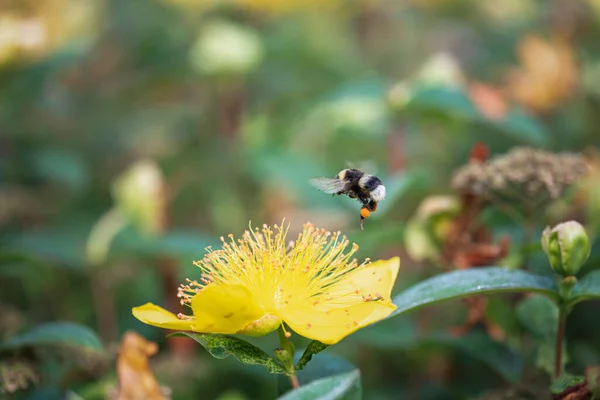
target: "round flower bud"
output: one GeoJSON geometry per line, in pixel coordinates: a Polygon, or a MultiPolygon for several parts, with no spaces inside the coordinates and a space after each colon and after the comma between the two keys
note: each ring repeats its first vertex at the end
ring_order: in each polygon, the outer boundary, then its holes
{"type": "Polygon", "coordinates": [[[554,271],[563,276],[569,276],[576,275],[589,256],[591,248],[588,236],[582,225],[575,221],[569,221],[560,224],[551,229],[548,227],[543,231],[541,242],[544,251],[548,257],[551,266],[554,271]]]}

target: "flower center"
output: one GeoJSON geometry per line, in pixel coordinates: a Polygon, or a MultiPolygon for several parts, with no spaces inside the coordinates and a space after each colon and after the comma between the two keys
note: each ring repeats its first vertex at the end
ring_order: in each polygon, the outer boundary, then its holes
{"type": "Polygon", "coordinates": [[[352,258],[358,249],[356,243],[346,252],[349,245],[349,240],[338,232],[332,233],[323,229],[317,229],[311,224],[305,224],[295,241],[287,244],[286,239],[288,229],[275,225],[273,230],[265,224],[262,229],[247,230],[238,241],[230,234],[228,242],[222,237],[222,248],[217,250],[207,248],[207,255],[201,260],[193,263],[200,268],[202,275],[199,281],[189,280],[179,288],[178,296],[183,304],[190,304],[192,298],[207,285],[241,284],[249,288],[266,312],[276,314],[278,310],[294,302],[310,299],[315,305],[324,300],[345,305],[372,300],[364,298],[364,294],[357,293],[356,288],[346,287],[340,291],[335,285],[349,273],[368,264],[368,258],[361,266],[352,258]]]}

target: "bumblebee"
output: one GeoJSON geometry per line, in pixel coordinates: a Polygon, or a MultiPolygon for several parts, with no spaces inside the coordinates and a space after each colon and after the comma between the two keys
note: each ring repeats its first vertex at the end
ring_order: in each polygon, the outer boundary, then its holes
{"type": "Polygon", "coordinates": [[[357,169],[344,169],[337,174],[335,178],[327,178],[323,177],[310,179],[309,182],[323,192],[334,195],[340,195],[344,194],[353,199],[358,199],[362,204],[360,211],[360,222],[361,230],[364,229],[363,224],[365,219],[369,217],[371,213],[376,211],[379,202],[385,199],[386,189],[382,182],[377,176],[369,174],[357,169]]]}

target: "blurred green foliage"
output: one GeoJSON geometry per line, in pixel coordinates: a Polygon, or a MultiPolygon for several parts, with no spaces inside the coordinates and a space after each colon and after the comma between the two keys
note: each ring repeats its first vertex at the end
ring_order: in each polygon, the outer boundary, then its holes
{"type": "MultiPolygon", "coordinates": [[[[313,1],[292,0],[284,11],[278,1],[108,0],[26,0],[0,3],[0,234],[0,369],[26,371],[23,386],[8,398],[103,398],[116,383],[115,347],[125,331],[135,329],[162,349],[151,361],[158,381],[172,390],[173,399],[271,399],[290,388],[256,367],[246,368],[228,360],[214,360],[203,349],[165,338],[165,332],[141,324],[131,316],[131,307],[150,301],[172,308],[177,306],[176,288],[187,277],[199,277],[192,261],[203,257],[205,246],[218,246],[220,236],[268,223],[291,222],[294,235],[307,220],[330,230],[342,230],[361,247],[359,258],[403,257],[396,293],[441,271],[436,264],[415,262],[404,252],[405,225],[427,195],[453,194],[450,183],[453,170],[467,163],[472,145],[483,141],[495,155],[520,144],[557,151],[592,151],[600,143],[598,106],[600,102],[600,3],[596,0],[507,0],[499,3],[470,0],[352,1],[327,7],[313,1]],[[127,217],[111,242],[103,264],[92,266],[85,247],[101,216],[116,206],[111,189],[120,175],[143,158],[154,161],[163,175],[157,230],[151,234],[127,217]],[[306,183],[311,176],[333,176],[350,163],[369,163],[388,188],[387,198],[361,231],[358,226],[358,203],[347,198],[325,196],[306,183]]],[[[471,399],[524,382],[547,391],[550,378],[538,370],[546,345],[551,345],[554,321],[540,298],[509,294],[494,298],[486,313],[504,329],[504,338],[491,337],[481,322],[461,338],[450,335],[447,328],[464,323],[468,307],[458,300],[399,316],[360,332],[315,357],[314,368],[324,367],[301,383],[315,381],[285,398],[310,398],[315,385],[339,388],[339,398],[394,399],[471,399]]],[[[598,203],[586,199],[593,182],[546,211],[531,232],[572,217],[591,229],[592,254],[573,296],[598,298],[598,203]]],[[[529,259],[525,268],[549,278],[527,277],[506,285],[546,292],[553,277],[539,248],[528,243],[524,228],[499,210],[486,210],[483,218],[493,237],[509,235],[513,265],[529,259]]],[[[567,330],[568,371],[581,376],[588,365],[600,365],[600,323],[597,301],[572,310],[567,330]]],[[[430,281],[396,297],[409,310],[420,287],[443,301],[446,291],[485,292],[486,282],[462,281],[458,271],[455,280],[430,281]]],[[[252,341],[269,353],[278,345],[271,337],[252,341]]]]}

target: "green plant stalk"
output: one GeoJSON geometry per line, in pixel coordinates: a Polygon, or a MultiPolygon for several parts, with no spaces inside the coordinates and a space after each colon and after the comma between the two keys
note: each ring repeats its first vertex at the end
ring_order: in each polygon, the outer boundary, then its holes
{"type": "Polygon", "coordinates": [[[558,378],[562,373],[562,353],[566,323],[567,311],[566,307],[560,307],[558,322],[557,333],[555,345],[555,364],[554,379],[558,378]]]}
{"type": "Polygon", "coordinates": [[[562,374],[562,354],[565,330],[566,323],[566,319],[572,307],[568,302],[571,296],[572,291],[577,282],[577,278],[574,276],[567,276],[560,281],[558,285],[558,289],[561,300],[559,302],[559,312],[557,334],[555,345],[555,369],[554,373],[556,379],[562,374]]]}
{"type": "Polygon", "coordinates": [[[293,344],[288,337],[289,333],[287,333],[282,323],[278,329],[278,332],[281,346],[281,350],[288,353],[288,357],[287,361],[283,363],[286,370],[292,386],[295,389],[299,388],[300,386],[298,379],[295,372],[294,363],[294,358],[295,348],[293,344]]]}

